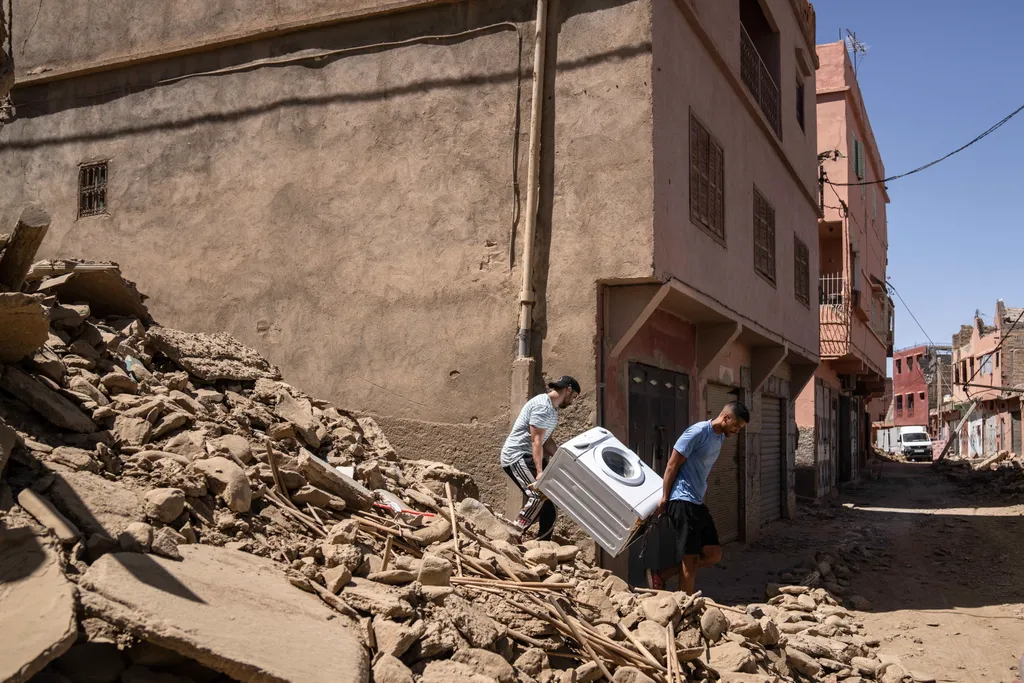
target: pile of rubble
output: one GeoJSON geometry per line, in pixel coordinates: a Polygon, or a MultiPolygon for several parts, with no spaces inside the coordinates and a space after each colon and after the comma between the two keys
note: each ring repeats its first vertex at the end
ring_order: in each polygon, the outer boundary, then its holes
{"type": "Polygon", "coordinates": [[[475,486],[467,475],[441,463],[401,460],[373,420],[342,410],[286,384],[267,359],[225,334],[191,334],[153,324],[137,291],[115,265],[63,261],[26,265],[16,291],[0,291],[0,317],[13,311],[28,327],[0,339],[0,549],[0,633],[18,634],[17,643],[0,649],[0,678],[9,681],[352,681],[450,683],[703,681],[766,683],[773,681],[911,681],[899,664],[878,659],[854,616],[826,589],[813,586],[772,587],[769,601],[742,609],[718,606],[704,596],[633,589],[608,571],[588,565],[576,547],[547,542],[514,543],[510,525],[475,498],[475,486]]]}
{"type": "Polygon", "coordinates": [[[1019,498],[1024,496],[1024,457],[1019,457],[1008,451],[1001,451],[993,455],[978,460],[958,459],[947,459],[936,463],[936,468],[950,480],[974,494],[986,495],[995,494],[1010,496],[1019,498]]]}

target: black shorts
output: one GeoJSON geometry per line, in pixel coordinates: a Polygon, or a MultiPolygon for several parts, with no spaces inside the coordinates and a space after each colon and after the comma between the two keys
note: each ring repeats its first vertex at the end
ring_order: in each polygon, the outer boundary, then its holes
{"type": "Polygon", "coordinates": [[[669,502],[664,513],[652,521],[645,539],[646,543],[643,552],[644,565],[653,570],[659,570],[680,565],[685,555],[699,555],[704,547],[720,545],[719,537],[713,519],[707,506],[686,501],[673,500],[669,502]]]}

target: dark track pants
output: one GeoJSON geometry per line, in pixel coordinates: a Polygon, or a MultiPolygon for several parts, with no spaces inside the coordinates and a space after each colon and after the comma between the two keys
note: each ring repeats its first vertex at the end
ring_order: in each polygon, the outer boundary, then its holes
{"type": "Polygon", "coordinates": [[[555,505],[546,499],[535,489],[529,486],[536,481],[536,467],[531,458],[523,457],[512,464],[503,468],[506,473],[524,493],[526,497],[525,505],[520,512],[516,523],[521,532],[524,531],[539,519],[540,525],[537,540],[550,540],[554,527],[557,514],[555,505]]]}

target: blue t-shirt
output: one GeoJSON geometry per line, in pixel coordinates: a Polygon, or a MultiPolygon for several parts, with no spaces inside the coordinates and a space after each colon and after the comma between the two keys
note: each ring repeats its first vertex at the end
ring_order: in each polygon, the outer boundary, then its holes
{"type": "Polygon", "coordinates": [[[693,424],[679,438],[673,448],[686,458],[673,485],[670,500],[681,500],[701,504],[706,491],[709,472],[719,456],[726,434],[715,434],[710,420],[693,424]]]}

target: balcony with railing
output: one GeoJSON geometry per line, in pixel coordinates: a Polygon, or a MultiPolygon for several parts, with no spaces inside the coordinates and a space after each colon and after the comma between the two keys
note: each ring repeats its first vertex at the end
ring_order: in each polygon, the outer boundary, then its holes
{"type": "Polygon", "coordinates": [[[820,352],[822,358],[838,358],[848,354],[851,329],[851,302],[849,284],[842,273],[822,274],[819,279],[820,352]]]}
{"type": "Polygon", "coordinates": [[[762,58],[748,32],[741,24],[741,78],[752,95],[778,138],[782,138],[779,88],[772,77],[767,66],[762,58]]]}

